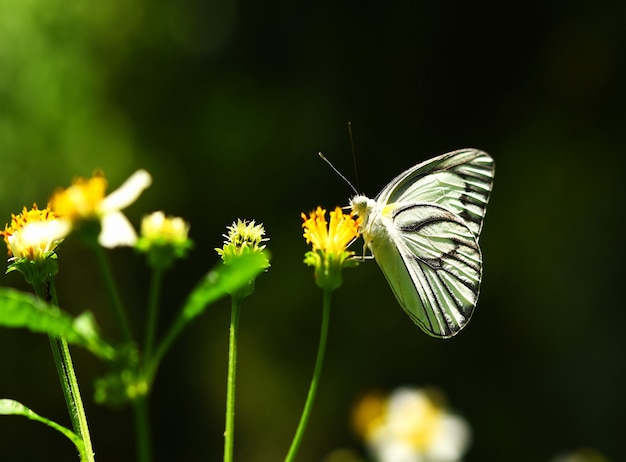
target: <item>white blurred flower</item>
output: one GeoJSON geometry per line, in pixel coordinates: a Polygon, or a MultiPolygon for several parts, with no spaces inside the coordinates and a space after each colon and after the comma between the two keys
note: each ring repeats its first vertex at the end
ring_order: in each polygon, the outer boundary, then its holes
{"type": "Polygon", "coordinates": [[[82,221],[98,219],[102,228],[97,241],[104,247],[111,248],[119,246],[133,246],[137,239],[137,235],[133,227],[121,210],[135,202],[139,196],[151,183],[151,176],[146,170],[138,170],[117,189],[105,197],[104,195],[107,184],[106,180],[101,173],[97,173],[91,178],[86,180],[82,178],[75,180],[72,186],[55,194],[51,200],[51,206],[54,212],[63,220],[67,220],[74,226],[82,221]]]}
{"type": "Polygon", "coordinates": [[[362,400],[355,413],[355,426],[361,434],[373,456],[380,462],[450,462],[459,461],[469,446],[470,438],[470,428],[465,420],[445,409],[434,393],[412,388],[399,388],[388,397],[371,395],[362,400]]]}

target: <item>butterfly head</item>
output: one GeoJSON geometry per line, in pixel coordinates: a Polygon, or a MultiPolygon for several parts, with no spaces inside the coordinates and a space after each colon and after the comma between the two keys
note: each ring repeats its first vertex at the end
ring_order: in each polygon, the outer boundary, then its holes
{"type": "Polygon", "coordinates": [[[376,206],[376,201],[367,197],[363,195],[355,195],[350,201],[350,208],[357,216],[361,218],[362,228],[367,223],[371,212],[376,206]]]}

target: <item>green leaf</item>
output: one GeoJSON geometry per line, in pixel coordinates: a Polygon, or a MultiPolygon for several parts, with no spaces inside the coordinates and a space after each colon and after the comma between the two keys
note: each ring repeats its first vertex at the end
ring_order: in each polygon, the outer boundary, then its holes
{"type": "Polygon", "coordinates": [[[187,322],[202,313],[206,307],[223,296],[236,293],[247,286],[254,278],[268,267],[268,257],[266,252],[249,252],[232,259],[226,264],[220,264],[207,274],[190,295],[183,309],[182,316],[187,322]]]}
{"type": "Polygon", "coordinates": [[[99,336],[92,313],[86,312],[74,318],[58,309],[57,307],[44,302],[33,295],[8,288],[0,288],[0,326],[12,328],[24,328],[37,333],[46,333],[54,337],[64,337],[68,343],[79,345],[88,349],[97,356],[107,359],[112,359],[115,354],[115,350],[99,336]]]}
{"type": "Polygon", "coordinates": [[[9,399],[0,399],[0,415],[18,415],[26,417],[29,419],[40,422],[60,432],[73,442],[82,456],[85,451],[84,444],[80,437],[67,428],[58,424],[57,423],[39,415],[24,405],[17,401],[9,399]]]}

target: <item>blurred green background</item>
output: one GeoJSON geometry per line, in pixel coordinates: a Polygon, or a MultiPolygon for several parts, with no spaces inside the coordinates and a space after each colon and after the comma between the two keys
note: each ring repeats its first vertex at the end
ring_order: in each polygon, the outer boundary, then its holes
{"type": "MultiPolygon", "coordinates": [[[[319,461],[336,448],[364,449],[349,427],[350,410],[358,396],[371,389],[389,390],[401,385],[437,385],[472,426],[474,438],[466,461],[546,461],[561,451],[590,445],[615,461],[626,460],[623,438],[625,322],[623,288],[623,181],[625,158],[626,2],[526,2],[506,5],[499,2],[267,2],[216,0],[70,2],[57,0],[0,0],[0,217],[4,220],[35,202],[43,206],[54,190],[101,167],[114,189],[138,167],[151,171],[155,183],[127,212],[136,225],[145,213],[160,209],[190,220],[195,252],[168,274],[161,320],[165,326],[195,282],[215,263],[225,226],[240,217],[264,222],[273,258],[270,271],[259,278],[255,295],[245,301],[241,318],[236,428],[236,460],[255,461],[283,460],[298,422],[316,355],[322,296],[302,258],[307,248],[301,235],[300,212],[346,204],[352,191],[315,155],[321,149],[346,176],[354,178],[347,123],[352,121],[360,188],[372,197],[397,173],[429,157],[466,146],[487,150],[496,160],[495,185],[481,240],[485,263],[482,293],[472,322],[458,337],[445,341],[428,338],[404,315],[375,262],[346,272],[344,284],[334,298],[327,355],[318,397],[299,461],[319,461]]],[[[226,299],[210,308],[184,335],[162,365],[151,400],[156,460],[221,460],[229,306],[226,299]]],[[[43,415],[69,425],[46,337],[2,329],[0,333],[0,396],[19,400],[43,415]]],[[[92,403],[93,380],[105,367],[84,350],[73,349],[98,461],[134,461],[132,416],[128,409],[112,410],[92,403]]],[[[57,279],[61,306],[74,314],[90,308],[111,340],[119,338],[92,255],[71,238],[59,250],[61,271],[57,279]]],[[[76,460],[70,443],[48,428],[19,417],[0,417],[0,461],[76,460]]],[[[111,252],[112,262],[137,331],[143,318],[148,277],[142,259],[126,248],[111,252]]],[[[27,289],[15,273],[3,277],[1,285],[27,289]]]]}

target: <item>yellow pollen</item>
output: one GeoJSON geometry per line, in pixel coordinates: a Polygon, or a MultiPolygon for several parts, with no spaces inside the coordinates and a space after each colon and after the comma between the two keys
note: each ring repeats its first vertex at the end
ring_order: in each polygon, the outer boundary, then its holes
{"type": "Polygon", "coordinates": [[[352,418],[352,422],[355,432],[362,438],[367,439],[371,438],[374,433],[385,424],[385,420],[387,411],[387,399],[378,393],[370,393],[360,400],[353,412],[352,418]]]}
{"type": "Polygon", "coordinates": [[[51,207],[58,216],[71,220],[97,218],[100,206],[104,198],[107,185],[107,181],[100,172],[96,172],[93,177],[89,179],[79,178],[75,179],[70,187],[55,193],[51,200],[51,207]]]}
{"type": "Polygon", "coordinates": [[[313,251],[319,250],[337,255],[341,254],[358,234],[360,219],[355,219],[352,213],[345,215],[340,207],[330,212],[330,224],[325,219],[326,211],[319,206],[315,211],[310,213],[308,219],[305,214],[301,214],[304,221],[303,225],[304,231],[303,235],[307,242],[312,244],[313,251]]]}

